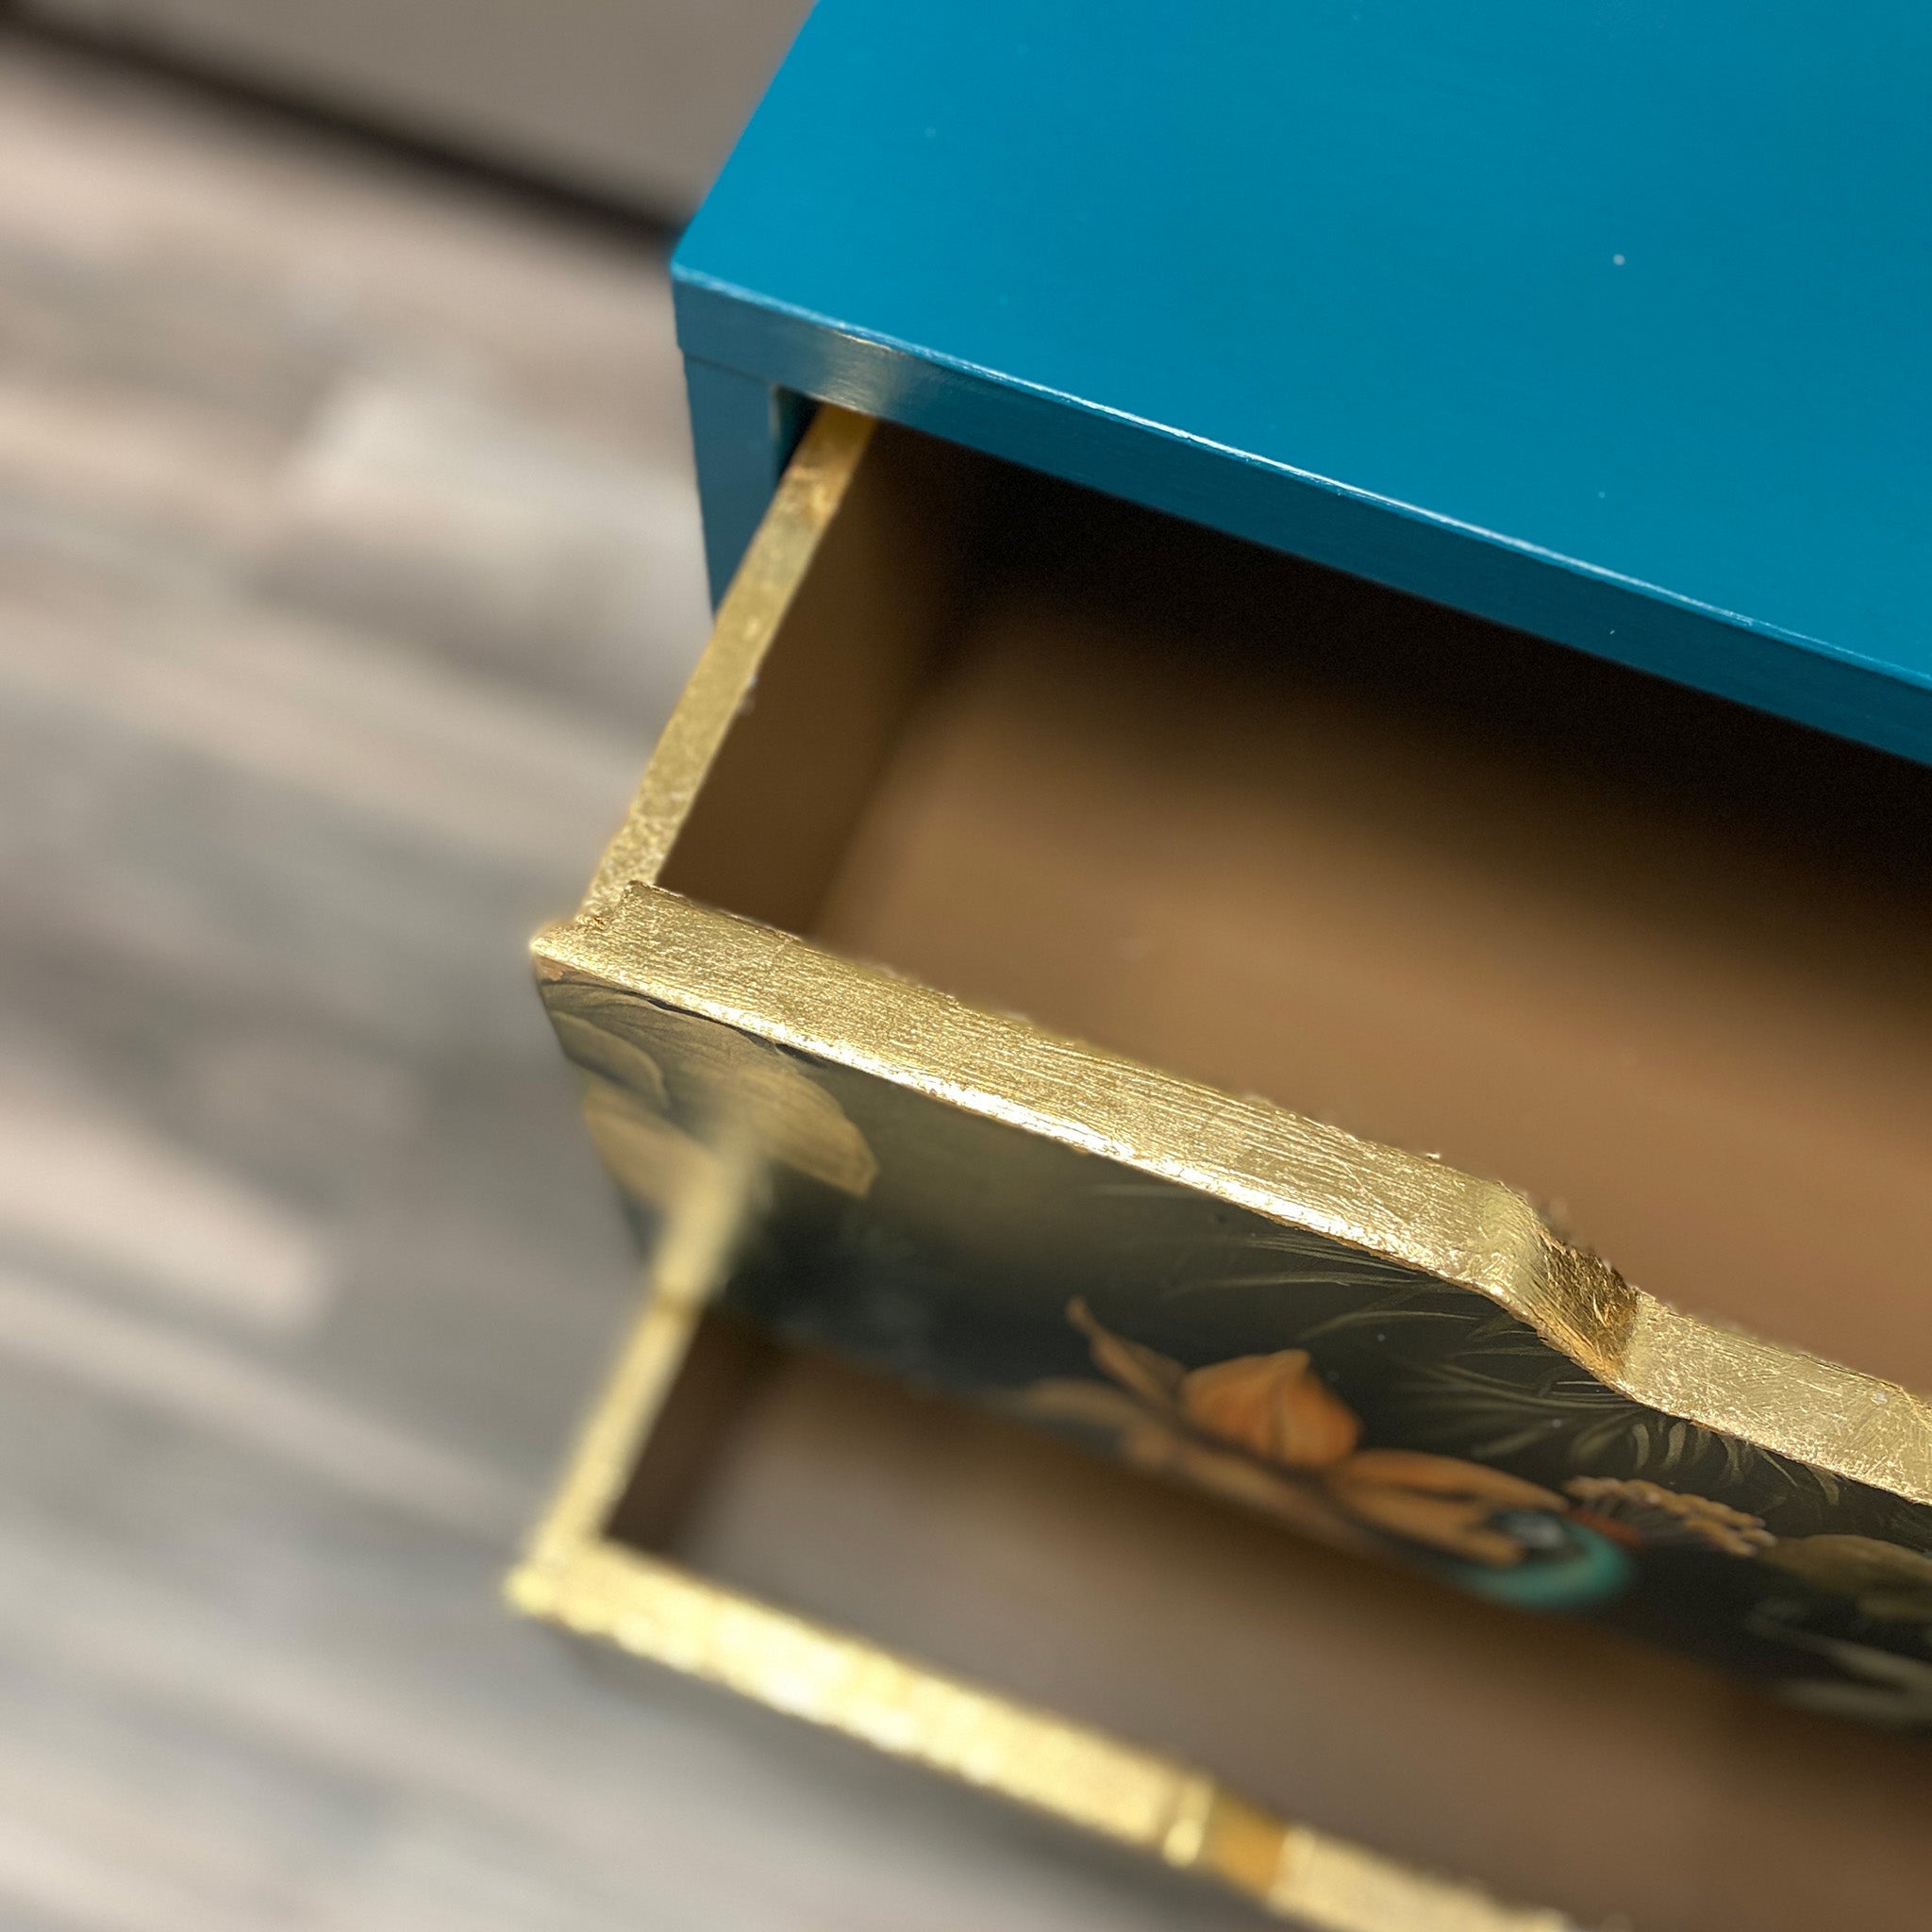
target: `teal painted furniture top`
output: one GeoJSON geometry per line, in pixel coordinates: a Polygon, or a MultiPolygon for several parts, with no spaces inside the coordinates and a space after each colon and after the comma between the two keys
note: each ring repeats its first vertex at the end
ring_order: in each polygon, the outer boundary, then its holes
{"type": "Polygon", "coordinates": [[[1910,757],[1932,757],[1932,11],[1919,0],[1848,0],[1834,8],[1765,0],[1468,0],[1449,8],[1416,0],[822,0],[676,256],[678,304],[717,563],[729,566],[778,437],[724,398],[777,391],[839,401],[1910,757]]]}

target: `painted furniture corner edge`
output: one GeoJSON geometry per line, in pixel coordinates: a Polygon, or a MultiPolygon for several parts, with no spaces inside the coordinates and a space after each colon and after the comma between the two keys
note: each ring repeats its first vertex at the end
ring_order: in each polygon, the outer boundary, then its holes
{"type": "MultiPolygon", "coordinates": [[[[1257,460],[1244,453],[878,338],[712,280],[692,265],[674,264],[679,340],[687,357],[777,393],[832,403],[1260,543],[1808,726],[1932,765],[1932,687],[1818,641],[1778,633],[1707,606],[1257,460]]],[[[720,561],[743,542],[745,508],[758,486],[753,464],[733,487],[718,486],[720,561]]]]}

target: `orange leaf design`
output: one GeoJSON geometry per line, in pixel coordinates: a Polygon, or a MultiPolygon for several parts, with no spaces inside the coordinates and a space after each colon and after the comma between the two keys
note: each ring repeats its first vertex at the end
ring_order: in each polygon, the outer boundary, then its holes
{"type": "Polygon", "coordinates": [[[1321,1469],[1350,1456],[1360,1437],[1360,1420],[1318,1378],[1306,1350],[1292,1349],[1267,1355],[1240,1357],[1193,1371],[1185,1376],[1178,1391],[1179,1407],[1189,1422],[1205,1433],[1238,1446],[1263,1460],[1292,1469],[1321,1469]]]}

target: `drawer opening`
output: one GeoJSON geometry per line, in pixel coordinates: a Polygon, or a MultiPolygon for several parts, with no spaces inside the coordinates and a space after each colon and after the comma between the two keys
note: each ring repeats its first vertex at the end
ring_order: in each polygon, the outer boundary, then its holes
{"type": "Polygon", "coordinates": [[[1845,1913],[1873,1927],[1916,1924],[1926,1874],[1921,1747],[1778,1707],[1740,1685],[1602,1633],[1471,1603],[1435,1585],[1307,1545],[1240,1511],[1143,1479],[1008,1419],[913,1391],[841,1361],[785,1347],[715,1311],[698,1318],[692,1343],[605,1532],[612,1541],[960,1675],[1203,1764],[1256,1801],[1436,1870],[1476,1876],[1503,1895],[1558,1903],[1585,1924],[1624,1915],[1657,1932],[1795,1932],[1845,1913]]]}
{"type": "Polygon", "coordinates": [[[1932,1375],[1932,772],[1203,529],[881,426],[789,608],[751,704],[724,745],[662,874],[669,887],[1140,1060],[1510,1183],[1653,1294],[1924,1390],[1932,1375]]]}

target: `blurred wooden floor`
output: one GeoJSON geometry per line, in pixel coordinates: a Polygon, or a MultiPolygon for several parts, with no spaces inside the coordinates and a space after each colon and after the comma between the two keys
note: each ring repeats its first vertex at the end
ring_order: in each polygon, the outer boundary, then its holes
{"type": "Polygon", "coordinates": [[[1250,1924],[1244,1913],[867,1755],[665,1675],[587,1660],[498,1609],[495,1584],[634,1294],[622,1241],[528,983],[522,941],[586,875],[706,625],[662,251],[651,238],[71,53],[0,36],[0,1925],[73,1932],[644,1928],[1134,1928],[1250,1924]]]}

